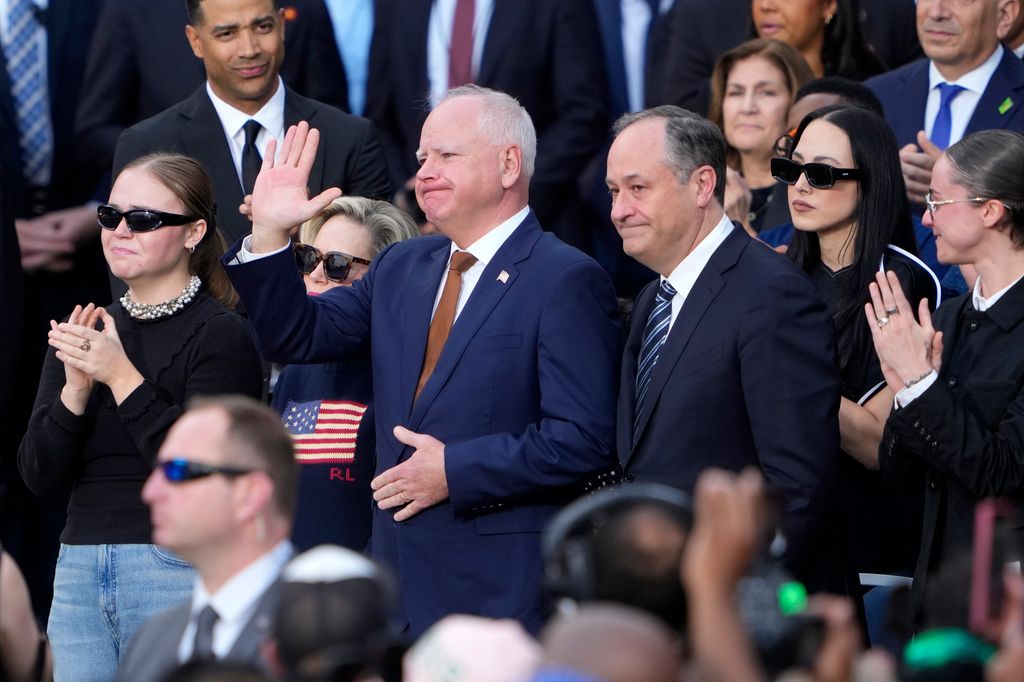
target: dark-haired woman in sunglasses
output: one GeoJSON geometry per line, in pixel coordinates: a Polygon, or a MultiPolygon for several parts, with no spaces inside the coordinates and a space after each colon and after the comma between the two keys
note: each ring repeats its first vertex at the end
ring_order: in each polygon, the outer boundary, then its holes
{"type": "MultiPolygon", "coordinates": [[[[279,411],[294,440],[300,471],[300,485],[292,541],[299,551],[324,543],[337,544],[361,551],[367,546],[372,518],[372,492],[369,484],[375,468],[375,431],[371,364],[367,348],[337,362],[312,365],[289,365],[281,371],[274,389],[272,406],[279,411]]],[[[332,288],[350,286],[367,272],[371,260],[388,245],[418,235],[414,221],[404,212],[386,202],[357,197],[340,197],[300,228],[300,242],[295,245],[296,265],[309,295],[329,295],[332,288]]]]}
{"type": "Polygon", "coordinates": [[[868,298],[868,286],[880,270],[896,272],[908,299],[915,303],[926,298],[932,308],[938,303],[939,289],[937,277],[917,258],[914,233],[903,184],[896,141],[885,119],[860,108],[832,106],[808,114],[797,129],[791,160],[779,157],[771,161],[775,177],[788,185],[788,199],[795,230],[787,255],[811,277],[833,314],[837,332],[838,362],[841,378],[840,433],[843,452],[839,470],[840,497],[847,525],[848,557],[856,562],[858,573],[910,574],[919,523],[919,509],[886,488],[878,471],[878,449],[885,421],[893,404],[893,393],[885,384],[862,309],[868,298]]]}
{"type": "Polygon", "coordinates": [[[129,286],[125,296],[105,309],[78,305],[64,323],[51,322],[48,352],[30,422],[18,453],[19,468],[29,488],[38,495],[55,495],[70,487],[67,523],[62,534],[48,628],[58,680],[110,680],[135,630],[149,616],[189,598],[194,572],[185,561],[151,544],[151,516],[139,496],[166,433],[192,395],[234,393],[261,397],[263,369],[245,322],[229,308],[236,297],[218,261],[225,245],[214,229],[212,192],[208,177],[197,162],[182,156],[153,154],[130,163],[115,180],[108,204],[98,207],[102,246],[110,271],[129,286]]]}

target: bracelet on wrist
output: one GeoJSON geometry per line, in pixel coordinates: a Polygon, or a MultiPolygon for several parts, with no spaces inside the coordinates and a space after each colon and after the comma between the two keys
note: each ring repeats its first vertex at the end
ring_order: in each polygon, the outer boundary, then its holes
{"type": "Polygon", "coordinates": [[[931,375],[934,370],[929,370],[929,371],[916,378],[909,380],[905,382],[904,388],[910,388],[915,385],[922,381],[931,375]]]}

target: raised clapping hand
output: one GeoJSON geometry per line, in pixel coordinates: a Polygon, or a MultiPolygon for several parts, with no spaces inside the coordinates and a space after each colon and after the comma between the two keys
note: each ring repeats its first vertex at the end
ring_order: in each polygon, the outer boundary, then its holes
{"type": "Polygon", "coordinates": [[[68,321],[58,324],[51,320],[51,330],[48,334],[48,344],[56,349],[56,357],[64,363],[67,378],[62,400],[67,408],[77,414],[83,414],[89,391],[96,382],[106,384],[111,390],[118,405],[143,382],[143,377],[127,357],[120,340],[114,320],[105,309],[89,305],[84,308],[77,306],[68,321]],[[96,321],[103,321],[103,330],[96,329],[96,321]],[[69,391],[74,392],[75,396],[65,395],[69,391]]]}
{"type": "Polygon", "coordinates": [[[253,223],[251,247],[254,253],[263,253],[279,249],[288,243],[290,233],[342,194],[339,188],[329,188],[312,198],[308,198],[307,182],[315,159],[319,140],[319,131],[310,127],[306,121],[288,128],[280,152],[275,162],[276,140],[271,139],[265,150],[261,169],[256,179],[252,195],[250,213],[253,223]]]}
{"type": "Polygon", "coordinates": [[[932,370],[938,371],[941,367],[942,349],[942,332],[933,328],[927,299],[921,299],[918,312],[920,323],[914,319],[911,307],[905,296],[895,272],[876,273],[876,281],[869,286],[871,301],[865,305],[865,313],[883,374],[889,387],[896,392],[924,377],[932,370]]]}

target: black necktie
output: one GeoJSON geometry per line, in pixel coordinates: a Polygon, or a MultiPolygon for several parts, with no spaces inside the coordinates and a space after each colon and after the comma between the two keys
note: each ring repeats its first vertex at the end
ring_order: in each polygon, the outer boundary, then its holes
{"type": "Polygon", "coordinates": [[[207,605],[200,612],[197,618],[197,624],[192,655],[192,660],[208,660],[216,658],[213,651],[213,629],[219,617],[217,613],[212,606],[207,605]]]}
{"type": "Polygon", "coordinates": [[[256,138],[262,126],[258,121],[250,119],[243,126],[245,137],[241,160],[243,194],[251,194],[258,174],[262,164],[262,158],[256,146],[256,138]]]}

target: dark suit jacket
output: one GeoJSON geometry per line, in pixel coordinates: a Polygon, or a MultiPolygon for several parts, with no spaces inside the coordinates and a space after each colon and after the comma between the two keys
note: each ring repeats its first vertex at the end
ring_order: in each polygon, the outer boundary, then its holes
{"type": "MultiPolygon", "coordinates": [[[[929,88],[929,59],[921,59],[896,70],[874,77],[866,82],[882,103],[886,118],[892,127],[900,146],[916,141],[917,132],[925,129],[925,112],[929,88]]],[[[969,122],[964,134],[990,129],[1006,129],[1024,132],[1024,70],[1024,64],[1009,50],[1004,48],[1004,54],[969,122]],[[999,107],[1008,97],[1013,105],[1004,113],[999,113],[999,107]]]]}
{"type": "MultiPolygon", "coordinates": [[[[413,453],[392,434],[396,424],[442,441],[449,498],[402,523],[394,523],[392,511],[373,510],[372,554],[392,568],[399,579],[402,611],[414,638],[442,616],[453,612],[516,618],[535,632],[543,623],[538,597],[542,570],[539,537],[547,522],[590,476],[614,464],[613,426],[619,339],[616,303],[608,278],[595,262],[543,231],[531,213],[495,254],[456,321],[434,371],[414,405],[413,398],[422,365],[432,309],[452,243],[440,235],[397,243],[377,256],[368,273],[352,287],[338,287],[318,297],[307,296],[288,251],[227,269],[249,312],[264,356],[279,362],[328,362],[369,341],[371,348],[377,429],[377,473],[390,469],[413,453]]],[[[229,264],[238,245],[224,257],[229,264]]]]}
{"type": "MultiPolygon", "coordinates": [[[[629,110],[628,89],[626,76],[622,38],[622,0],[594,0],[603,49],[609,84],[609,121],[613,122],[629,110]]],[[[662,103],[661,94],[664,78],[662,70],[668,46],[668,21],[670,12],[652,17],[645,49],[644,106],[656,106],[662,103]]]]}
{"type": "MultiPolygon", "coordinates": [[[[243,192],[221,122],[203,84],[189,98],[165,111],[126,130],[118,141],[113,170],[115,177],[126,164],[142,155],[157,151],[171,151],[185,154],[201,161],[214,186],[218,226],[229,243],[251,232],[251,222],[238,211],[243,192]]],[[[320,131],[321,137],[309,183],[311,193],[316,194],[329,187],[340,187],[346,195],[388,198],[390,191],[386,166],[379,139],[370,122],[301,96],[286,88],[285,127],[304,120],[320,131]]]]}
{"type": "MultiPolygon", "coordinates": [[[[150,617],[134,635],[125,654],[121,659],[115,679],[124,682],[158,682],[179,665],[178,648],[189,621],[191,601],[150,617]]],[[[266,591],[260,599],[253,613],[224,660],[248,663],[266,669],[261,653],[261,644],[272,632],[273,621],[281,591],[280,583],[274,582],[266,591]]]]}
{"type": "Polygon", "coordinates": [[[653,368],[645,409],[634,434],[634,388],[642,336],[659,283],[655,281],[638,295],[623,359],[618,406],[617,448],[626,480],[661,482],[692,492],[698,475],[709,466],[738,471],[751,465],[761,468],[768,485],[781,492],[783,503],[782,527],[788,539],[787,564],[802,579],[816,558],[811,555],[839,454],[838,413],[840,392],[832,318],[809,279],[794,264],[750,237],[737,225],[712,256],[687,297],[653,368]]]}
{"type": "Polygon", "coordinates": [[[969,293],[945,303],[934,315],[935,328],[943,332],[943,360],[937,381],[912,403],[890,414],[879,450],[880,471],[889,480],[925,490],[923,530],[914,576],[913,605],[918,618],[927,587],[927,577],[942,561],[972,548],[975,503],[986,497],[1009,497],[1021,502],[1024,494],[1024,323],[1024,282],[1019,282],[985,313],[974,310],[969,293]]]}
{"type": "MultiPolygon", "coordinates": [[[[514,95],[531,115],[538,137],[538,158],[531,186],[531,204],[547,229],[560,232],[555,222],[562,217],[565,202],[575,195],[574,180],[601,145],[606,131],[606,80],[596,19],[590,0],[496,0],[476,83],[514,95]]],[[[427,32],[433,0],[377,0],[374,43],[372,50],[366,114],[378,125],[387,151],[392,184],[400,188],[417,170],[415,157],[421,126],[428,112],[429,84],[427,73],[427,32]]]]}
{"type": "MultiPolygon", "coordinates": [[[[747,0],[676,0],[670,21],[669,42],[665,68],[664,99],[666,103],[678,105],[706,116],[710,102],[710,78],[715,62],[724,53],[756,35],[750,16],[751,3],[747,0]]],[[[861,0],[861,9],[866,18],[862,26],[863,33],[885,65],[895,68],[922,55],[916,32],[914,0],[861,0]]]]}
{"type": "MultiPolygon", "coordinates": [[[[99,23],[109,29],[96,33],[89,48],[79,109],[75,123],[79,162],[103,174],[109,172],[118,139],[123,130],[162,111],[187,98],[205,79],[204,63],[194,56],[186,38],[184,28],[188,22],[184,0],[107,0],[99,23]]],[[[287,22],[285,34],[285,57],[280,73],[285,83],[304,96],[344,110],[348,110],[345,74],[336,46],[332,25],[322,0],[289,0],[280,4],[293,11],[295,18],[287,22]]]]}

